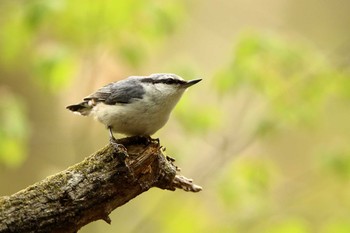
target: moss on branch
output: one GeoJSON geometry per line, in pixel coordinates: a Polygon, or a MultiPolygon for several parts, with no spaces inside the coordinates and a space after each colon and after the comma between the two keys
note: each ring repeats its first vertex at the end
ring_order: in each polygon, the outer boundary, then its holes
{"type": "Polygon", "coordinates": [[[0,232],[76,232],[83,226],[93,221],[101,219],[108,223],[112,222],[108,216],[111,212],[152,187],[171,190],[180,189],[197,193],[202,188],[194,184],[191,180],[177,174],[177,167],[173,164],[173,160],[163,155],[161,148],[157,142],[141,137],[131,137],[118,140],[125,148],[121,146],[116,149],[110,144],[91,155],[81,162],[61,172],[49,177],[10,196],[0,197],[0,232]]]}

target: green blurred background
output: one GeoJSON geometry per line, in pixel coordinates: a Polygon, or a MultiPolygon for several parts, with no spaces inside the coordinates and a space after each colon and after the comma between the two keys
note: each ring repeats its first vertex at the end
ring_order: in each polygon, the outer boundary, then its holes
{"type": "Polygon", "coordinates": [[[179,191],[171,192],[152,189],[111,213],[112,225],[97,221],[83,228],[80,232],[184,232],[307,233],[311,232],[332,233],[350,233],[350,56],[350,2],[345,0],[323,1],[313,0],[213,1],[137,0],[103,1],[81,0],[1,0],[0,8],[0,195],[10,195],[77,162],[105,145],[108,141],[108,133],[102,125],[92,119],[75,116],[65,109],[66,105],[74,103],[103,85],[129,76],[165,72],[177,73],[187,79],[202,77],[203,81],[189,90],[176,108],[168,124],[157,133],[170,156],[175,157],[184,174],[194,180],[205,189],[197,194],[179,191]]]}

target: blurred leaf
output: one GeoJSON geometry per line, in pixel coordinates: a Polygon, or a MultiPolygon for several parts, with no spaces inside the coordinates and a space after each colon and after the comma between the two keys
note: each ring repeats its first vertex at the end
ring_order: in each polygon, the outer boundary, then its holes
{"type": "Polygon", "coordinates": [[[310,231],[307,223],[301,219],[296,218],[293,218],[289,219],[285,219],[280,222],[275,223],[273,224],[266,230],[263,232],[270,233],[308,233],[312,231],[310,231]]]}
{"type": "Polygon", "coordinates": [[[260,205],[263,204],[261,201],[268,193],[274,180],[274,167],[272,163],[266,160],[263,161],[258,159],[242,159],[234,163],[231,169],[228,169],[229,173],[225,175],[219,184],[220,195],[222,195],[222,200],[226,203],[227,208],[232,208],[232,206],[251,209],[253,201],[256,205],[255,208],[259,208],[260,205]]]}
{"type": "Polygon", "coordinates": [[[129,45],[124,44],[119,50],[119,53],[122,58],[129,64],[134,67],[139,67],[141,63],[145,56],[144,52],[145,54],[144,48],[139,48],[141,47],[136,46],[136,44],[127,44],[129,45]]]}
{"type": "Polygon", "coordinates": [[[155,22],[152,24],[150,24],[145,27],[145,34],[146,34],[152,37],[156,37],[165,35],[170,34],[174,32],[177,24],[184,16],[183,12],[182,5],[178,4],[178,2],[172,1],[166,1],[158,2],[152,1],[143,7],[149,9],[145,13],[145,17],[153,20],[155,22]]]}
{"type": "Polygon", "coordinates": [[[346,233],[350,232],[350,222],[349,224],[348,220],[336,220],[329,223],[325,224],[321,232],[324,233],[346,233]]]}
{"type": "Polygon", "coordinates": [[[166,232],[173,233],[182,232],[186,233],[197,232],[203,232],[209,226],[208,212],[201,208],[204,206],[199,205],[199,203],[194,202],[190,202],[187,200],[183,200],[179,199],[167,203],[167,205],[164,205],[163,212],[164,213],[161,217],[160,222],[163,229],[159,230],[159,232],[166,232]],[[173,210],[176,209],[176,212],[173,210]]]}
{"type": "Polygon", "coordinates": [[[344,97],[349,100],[350,100],[350,70],[345,70],[345,71],[337,73],[338,74],[332,74],[337,76],[333,77],[334,79],[338,79],[341,80],[341,85],[338,85],[334,88],[336,88],[334,92],[338,93],[343,97],[344,97]]]}
{"type": "Polygon", "coordinates": [[[302,125],[315,125],[317,118],[328,101],[335,96],[340,96],[340,89],[344,93],[350,93],[349,86],[350,73],[340,72],[318,52],[296,42],[292,43],[282,40],[275,36],[265,36],[252,33],[250,34],[244,34],[238,42],[233,55],[233,61],[216,75],[215,86],[220,94],[231,93],[238,88],[245,88],[249,87],[256,92],[263,98],[268,101],[270,110],[267,116],[269,125],[262,123],[257,130],[261,133],[266,131],[266,125],[269,129],[276,128],[270,123],[277,124],[284,123],[290,126],[302,125]]]}
{"type": "Polygon", "coordinates": [[[183,126],[190,131],[195,132],[204,132],[210,129],[216,128],[220,125],[221,113],[218,108],[214,106],[210,106],[209,104],[205,105],[200,105],[196,103],[192,100],[188,98],[183,98],[177,105],[175,109],[175,114],[183,126]]]}
{"type": "Polygon", "coordinates": [[[61,48],[53,47],[45,49],[44,53],[38,55],[35,65],[35,71],[34,76],[40,81],[39,83],[50,90],[50,91],[55,92],[59,91],[68,84],[69,81],[73,74],[76,69],[76,60],[68,51],[61,48]]]}
{"type": "MultiPolygon", "coordinates": [[[[51,30],[50,35],[51,39],[64,40],[68,46],[73,46],[80,48],[92,47],[101,44],[109,48],[115,48],[122,51],[125,45],[128,51],[133,51],[132,55],[139,50],[144,50],[152,39],[159,41],[166,35],[172,32],[179,18],[174,16],[182,8],[182,4],[178,1],[170,0],[160,2],[152,1],[137,1],[133,0],[129,1],[124,0],[120,1],[107,0],[100,3],[94,1],[76,0],[61,2],[60,7],[52,8],[52,13],[47,15],[44,23],[41,28],[46,30],[49,25],[55,30],[51,30]]],[[[127,59],[133,65],[134,60],[127,56],[121,56],[127,59]]]]}
{"type": "Polygon", "coordinates": [[[239,81],[239,75],[233,75],[226,71],[220,71],[214,78],[215,84],[217,89],[220,95],[221,94],[231,92],[232,92],[238,87],[239,81]]]}
{"type": "Polygon", "coordinates": [[[24,22],[30,30],[34,30],[38,28],[44,23],[45,23],[45,18],[47,18],[52,12],[54,0],[47,0],[45,1],[32,1],[28,2],[26,7],[25,8],[25,17],[24,22]]]}
{"type": "Polygon", "coordinates": [[[31,37],[30,33],[24,24],[24,20],[23,13],[21,9],[12,4],[8,4],[8,9],[1,11],[5,13],[0,17],[4,20],[0,21],[0,52],[1,50],[0,57],[0,61],[7,67],[12,66],[16,60],[21,54],[25,54],[31,42],[31,37]]]}
{"type": "Polygon", "coordinates": [[[330,172],[338,177],[342,179],[349,180],[350,178],[350,151],[348,150],[340,150],[342,151],[337,151],[325,152],[321,158],[322,164],[324,169],[330,172]]]}
{"type": "Polygon", "coordinates": [[[28,134],[28,122],[25,116],[25,111],[22,103],[19,98],[10,92],[2,88],[0,91],[0,163],[1,163],[9,167],[16,167],[20,165],[24,160],[26,155],[26,146],[28,134]]]}
{"type": "Polygon", "coordinates": [[[80,56],[85,56],[96,48],[107,49],[133,67],[138,67],[149,53],[153,53],[154,47],[158,45],[164,37],[174,32],[180,18],[184,16],[183,11],[183,2],[174,0],[158,1],[145,0],[147,1],[125,0],[118,1],[110,0],[99,2],[88,0],[64,0],[60,1],[52,0],[35,0],[24,3],[13,1],[3,5],[5,14],[2,15],[0,23],[0,62],[8,66],[16,60],[18,65],[20,57],[25,56],[28,61],[22,61],[24,68],[29,66],[43,82],[43,86],[55,91],[57,87],[63,87],[67,82],[75,63],[79,63],[80,56]],[[51,54],[41,53],[42,47],[47,44],[70,48],[66,53],[51,54]],[[35,66],[32,66],[31,60],[35,60],[35,66]]]}
{"type": "Polygon", "coordinates": [[[258,137],[265,137],[276,131],[276,129],[277,125],[275,124],[274,120],[270,119],[267,119],[260,121],[256,129],[256,133],[258,137]]]}
{"type": "Polygon", "coordinates": [[[1,136],[2,140],[0,144],[0,163],[1,163],[8,167],[13,168],[20,166],[22,164],[26,157],[26,151],[25,149],[26,145],[24,145],[22,141],[8,137],[4,136],[1,136]]]}

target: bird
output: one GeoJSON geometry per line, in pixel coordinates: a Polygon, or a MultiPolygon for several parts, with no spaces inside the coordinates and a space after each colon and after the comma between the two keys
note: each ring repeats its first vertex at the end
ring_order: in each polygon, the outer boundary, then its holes
{"type": "Polygon", "coordinates": [[[158,73],[147,76],[131,76],[125,79],[107,84],[83,99],[80,103],[67,106],[66,109],[83,116],[91,116],[106,126],[109,131],[110,142],[117,145],[117,141],[113,133],[123,134],[127,136],[143,136],[149,138],[166,124],[172,111],[185,91],[191,86],[201,81],[203,79],[196,79],[187,81],[175,74],[169,73],[158,73]]]}

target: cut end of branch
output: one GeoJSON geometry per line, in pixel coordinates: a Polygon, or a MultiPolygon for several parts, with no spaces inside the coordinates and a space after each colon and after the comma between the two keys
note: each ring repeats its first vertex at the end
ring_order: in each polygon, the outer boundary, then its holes
{"type": "Polygon", "coordinates": [[[192,179],[189,179],[181,175],[176,175],[173,181],[174,187],[180,189],[185,190],[183,191],[194,192],[198,192],[202,190],[202,187],[198,185],[194,184],[192,179]]]}
{"type": "Polygon", "coordinates": [[[104,220],[107,224],[111,224],[111,220],[109,216],[107,215],[106,215],[101,219],[104,220]]]}
{"type": "Polygon", "coordinates": [[[164,189],[175,191],[177,189],[181,189],[188,192],[198,192],[202,190],[202,187],[193,183],[193,180],[185,177],[185,176],[178,174],[179,173],[181,169],[174,164],[175,160],[175,159],[168,156],[165,156],[161,153],[158,159],[160,164],[161,169],[160,172],[161,172],[159,180],[155,186],[159,188],[164,189]]]}

